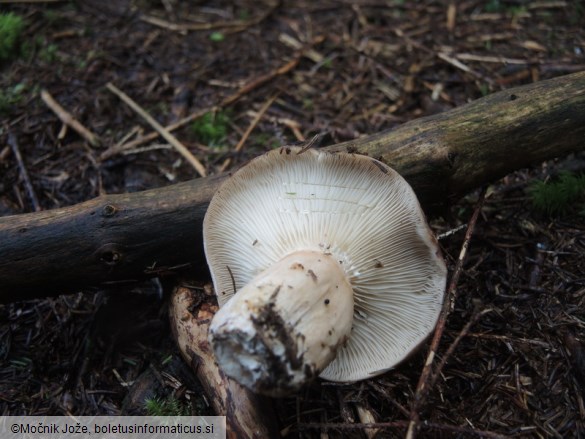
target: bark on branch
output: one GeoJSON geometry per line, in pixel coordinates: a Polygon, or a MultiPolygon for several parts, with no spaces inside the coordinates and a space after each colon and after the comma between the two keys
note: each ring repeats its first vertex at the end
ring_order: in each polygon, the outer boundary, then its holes
{"type": "MultiPolygon", "coordinates": [[[[0,218],[0,302],[73,292],[82,288],[143,279],[187,266],[205,270],[202,246],[202,221],[209,201],[226,175],[218,175],[158,189],[124,195],[107,195],[74,206],[42,212],[0,218]]],[[[326,148],[331,151],[346,151],[370,155],[392,166],[409,181],[417,193],[424,208],[429,211],[477,187],[500,178],[510,172],[545,160],[585,149],[585,71],[500,92],[441,114],[415,120],[395,129],[326,148]]]]}
{"type": "Polygon", "coordinates": [[[280,437],[276,420],[276,415],[269,399],[252,393],[222,373],[215,361],[212,349],[207,339],[209,325],[217,309],[215,296],[197,292],[185,286],[178,286],[173,290],[169,307],[171,325],[175,339],[184,359],[197,376],[217,416],[226,416],[227,437],[236,439],[243,438],[276,438],[280,437]]]}

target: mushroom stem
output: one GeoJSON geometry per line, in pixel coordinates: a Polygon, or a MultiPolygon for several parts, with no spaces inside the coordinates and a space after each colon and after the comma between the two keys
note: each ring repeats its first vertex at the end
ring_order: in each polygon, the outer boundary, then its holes
{"type": "Polygon", "coordinates": [[[232,297],[216,314],[210,326],[210,339],[218,363],[225,373],[253,391],[271,396],[284,396],[297,390],[304,384],[316,377],[335,357],[336,353],[349,337],[353,320],[353,293],[352,288],[339,262],[330,255],[315,251],[297,251],[287,256],[258,275],[232,297]]]}

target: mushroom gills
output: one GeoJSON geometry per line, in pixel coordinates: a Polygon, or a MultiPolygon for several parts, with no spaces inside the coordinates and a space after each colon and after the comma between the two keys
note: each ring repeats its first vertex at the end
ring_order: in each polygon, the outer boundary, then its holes
{"type": "Polygon", "coordinates": [[[354,304],[352,287],[339,263],[330,255],[318,251],[302,250],[288,255],[259,274],[240,290],[218,311],[210,326],[210,340],[218,363],[226,374],[253,391],[271,396],[284,396],[296,391],[317,376],[334,359],[337,352],[349,338],[353,321],[354,304]]]}

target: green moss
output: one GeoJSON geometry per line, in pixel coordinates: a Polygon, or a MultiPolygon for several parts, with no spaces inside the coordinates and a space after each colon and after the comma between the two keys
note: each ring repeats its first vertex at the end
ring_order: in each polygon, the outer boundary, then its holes
{"type": "Polygon", "coordinates": [[[526,7],[517,5],[512,2],[509,2],[497,0],[489,0],[484,6],[484,11],[490,13],[507,13],[513,16],[517,16],[527,11],[526,7]]]}
{"type": "Polygon", "coordinates": [[[48,25],[51,26],[60,25],[58,24],[66,23],[66,21],[65,17],[61,14],[52,10],[47,10],[43,11],[43,16],[48,25]]]}
{"type": "Polygon", "coordinates": [[[225,40],[225,35],[221,32],[217,31],[213,31],[209,36],[209,39],[213,42],[217,42],[215,43],[221,42],[225,40]]]}
{"type": "Polygon", "coordinates": [[[14,106],[19,104],[22,100],[23,95],[26,88],[25,84],[21,83],[16,85],[5,89],[0,89],[0,114],[5,114],[9,113],[14,106]]]}
{"type": "Polygon", "coordinates": [[[503,9],[501,4],[499,0],[489,0],[484,6],[484,11],[490,13],[499,12],[503,9]]]}
{"type": "Polygon", "coordinates": [[[230,118],[226,112],[221,111],[217,112],[211,112],[207,113],[200,118],[194,121],[191,126],[191,130],[199,142],[200,142],[213,147],[218,146],[224,141],[227,135],[229,126],[230,118]]]}
{"type": "Polygon", "coordinates": [[[484,97],[490,94],[490,89],[488,84],[486,83],[481,83],[479,86],[479,90],[481,94],[482,97],[484,97]]]}
{"type": "Polygon", "coordinates": [[[51,43],[44,47],[39,51],[39,58],[43,61],[47,63],[52,63],[58,60],[58,51],[59,49],[57,45],[53,43],[51,43]]]}
{"type": "Polygon", "coordinates": [[[7,60],[18,56],[19,52],[19,40],[25,24],[23,18],[13,13],[0,13],[0,61],[7,60]]]}
{"type": "Polygon", "coordinates": [[[333,66],[333,60],[331,58],[327,58],[329,59],[324,60],[322,64],[323,67],[329,69],[331,69],[333,66]]]}
{"type": "Polygon", "coordinates": [[[532,204],[536,210],[540,211],[549,215],[555,215],[564,213],[575,203],[583,202],[585,199],[585,174],[577,175],[566,171],[561,173],[558,178],[552,181],[539,181],[534,183],[528,188],[528,192],[531,198],[532,204]]]}
{"type": "Polygon", "coordinates": [[[251,16],[250,10],[246,9],[243,9],[239,11],[237,15],[239,20],[245,21],[250,19],[252,15],[251,16]]]}
{"type": "Polygon", "coordinates": [[[310,98],[303,98],[302,103],[302,105],[303,109],[308,110],[312,110],[314,107],[314,101],[310,98]]]}
{"type": "Polygon", "coordinates": [[[147,413],[150,416],[191,416],[191,411],[188,405],[180,402],[179,400],[171,396],[164,399],[156,398],[151,398],[146,400],[144,405],[147,413]]]}

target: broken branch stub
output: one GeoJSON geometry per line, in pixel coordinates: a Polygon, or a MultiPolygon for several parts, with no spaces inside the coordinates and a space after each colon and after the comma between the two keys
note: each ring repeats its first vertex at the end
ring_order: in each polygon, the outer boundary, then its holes
{"type": "Polygon", "coordinates": [[[183,357],[196,374],[205,391],[206,395],[217,416],[226,416],[227,438],[276,438],[280,436],[276,423],[276,416],[271,405],[261,396],[254,394],[226,376],[220,371],[216,363],[210,346],[207,340],[209,325],[217,309],[214,297],[185,286],[177,286],[171,295],[170,310],[170,320],[173,333],[183,357]]]}

